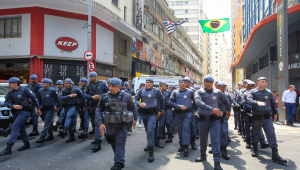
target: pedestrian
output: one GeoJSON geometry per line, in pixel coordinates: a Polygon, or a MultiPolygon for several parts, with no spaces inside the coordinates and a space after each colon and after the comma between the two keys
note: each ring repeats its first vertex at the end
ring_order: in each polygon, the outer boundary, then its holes
{"type": "Polygon", "coordinates": [[[286,121],[285,122],[286,127],[288,125],[293,126],[293,118],[296,112],[296,99],[297,95],[295,91],[295,89],[296,89],[294,85],[290,85],[288,90],[284,91],[282,98],[283,108],[284,109],[286,110],[288,117],[286,121]]]}
{"type": "Polygon", "coordinates": [[[278,147],[276,139],[276,136],[270,111],[272,109],[274,114],[277,114],[276,104],[273,97],[272,92],[268,89],[265,88],[267,84],[267,79],[264,77],[260,77],[257,82],[258,86],[250,91],[248,95],[247,94],[247,99],[248,103],[252,106],[253,115],[252,136],[252,140],[253,150],[252,157],[257,157],[258,155],[258,146],[259,134],[262,128],[263,128],[266,134],[268,142],[272,150],[272,159],[274,162],[283,163],[287,163],[287,160],[281,158],[278,153],[278,147]]]}
{"type": "Polygon", "coordinates": [[[91,119],[92,126],[93,130],[88,133],[90,134],[94,134],[95,140],[91,142],[94,146],[90,149],[94,152],[101,150],[102,137],[99,130],[99,125],[96,124],[95,119],[95,110],[101,96],[107,92],[106,89],[105,85],[100,81],[97,78],[97,73],[95,72],[90,72],[89,77],[90,77],[90,81],[89,81],[84,94],[84,98],[87,100],[88,106],[88,113],[91,119]]]}
{"type": "Polygon", "coordinates": [[[68,78],[64,80],[64,87],[62,90],[61,95],[59,95],[59,101],[63,101],[64,114],[66,115],[66,119],[65,121],[63,130],[60,133],[61,138],[63,138],[64,139],[67,134],[68,131],[70,136],[66,141],[67,143],[75,141],[74,131],[73,127],[73,123],[75,118],[75,114],[77,114],[76,109],[77,111],[78,102],[83,103],[85,108],[86,106],[87,108],[86,104],[85,100],[84,100],[82,92],[76,87],[72,87],[72,80],[68,78]]]}
{"type": "MultiPolygon", "coordinates": [[[[81,121],[80,128],[79,130],[83,130],[83,134],[82,132],[78,137],[79,138],[88,138],[89,119],[89,115],[87,110],[84,107],[83,103],[80,103],[80,106],[79,113],[81,121]]],[[[81,78],[80,85],[82,86],[79,88],[80,90],[83,94],[85,93],[87,89],[87,85],[88,81],[86,78],[81,78]]]]}
{"type": "Polygon", "coordinates": [[[200,156],[194,160],[196,162],[201,162],[206,160],[206,153],[207,147],[208,133],[210,132],[214,162],[214,170],[222,170],[220,163],[220,155],[221,157],[220,148],[220,124],[223,114],[218,107],[218,100],[221,100],[223,104],[225,104],[227,110],[230,110],[230,104],[224,93],[217,89],[213,88],[214,78],[210,75],[204,76],[204,88],[199,89],[195,93],[195,102],[198,109],[199,122],[200,140],[200,156]]]}
{"type": "Polygon", "coordinates": [[[149,162],[153,162],[154,160],[154,149],[153,151],[155,144],[155,135],[156,119],[158,114],[160,114],[163,110],[164,103],[162,94],[161,94],[160,90],[153,87],[154,83],[154,79],[150,77],[146,79],[146,87],[139,90],[136,97],[135,96],[135,101],[138,107],[140,107],[140,112],[142,113],[142,117],[143,123],[144,124],[147,135],[147,141],[148,145],[144,149],[144,151],[149,151],[148,163],[149,162]],[[139,102],[140,100],[141,98],[141,103],[139,102]]]}
{"type": "Polygon", "coordinates": [[[24,145],[17,150],[22,151],[30,148],[29,139],[25,128],[25,124],[27,120],[31,115],[29,105],[29,99],[31,99],[31,101],[37,109],[36,115],[40,115],[40,108],[39,103],[36,97],[32,91],[28,88],[20,86],[21,82],[19,78],[13,77],[8,80],[10,90],[9,91],[5,97],[5,105],[9,108],[11,108],[11,111],[13,115],[13,119],[14,121],[11,130],[11,134],[7,142],[7,147],[1,152],[0,153],[1,156],[8,155],[12,154],[12,150],[11,150],[14,144],[18,137],[19,132],[21,137],[24,144],[24,145]]]}
{"type": "Polygon", "coordinates": [[[44,141],[49,141],[54,139],[53,134],[53,129],[52,131],[54,116],[54,111],[57,110],[58,95],[54,88],[52,88],[49,86],[50,80],[46,78],[42,79],[42,88],[38,91],[37,98],[39,101],[41,108],[42,113],[41,117],[44,121],[44,128],[39,139],[35,142],[38,143],[44,143],[44,141]],[[46,136],[48,132],[48,136],[46,138],[46,136]]]}
{"type": "Polygon", "coordinates": [[[185,156],[188,156],[189,151],[188,150],[188,145],[190,144],[191,136],[191,128],[190,130],[192,116],[194,111],[195,111],[194,100],[194,92],[186,87],[187,79],[182,79],[178,81],[179,89],[174,90],[171,95],[170,100],[170,105],[175,109],[176,117],[176,121],[178,129],[179,141],[180,147],[177,152],[183,152],[185,156]]]}
{"type": "MultiPolygon", "coordinates": [[[[32,131],[29,135],[30,137],[34,136],[38,136],[39,135],[38,128],[38,120],[39,116],[36,113],[36,108],[32,108],[31,117],[32,122],[33,126],[33,130],[32,131]]],[[[38,90],[42,88],[41,83],[40,85],[37,81],[37,76],[34,74],[33,73],[30,77],[30,79],[31,83],[27,86],[34,94],[36,96],[37,96],[38,90]]],[[[31,104],[31,101],[30,102],[31,104]]]]}
{"type": "Polygon", "coordinates": [[[125,167],[125,148],[128,129],[127,131],[128,126],[127,124],[131,122],[132,116],[134,117],[133,125],[134,129],[137,121],[137,113],[136,106],[130,94],[124,92],[119,89],[119,87],[121,84],[121,80],[116,78],[111,78],[107,81],[109,89],[109,92],[103,95],[96,109],[96,121],[99,126],[100,132],[103,137],[106,129],[107,139],[108,143],[110,143],[112,148],[114,152],[114,164],[111,168],[111,170],[120,170],[125,167]],[[104,121],[107,121],[105,126],[104,121]],[[128,111],[132,109],[132,112],[128,111]],[[120,113],[122,114],[115,114],[120,113]],[[114,117],[114,119],[111,118],[114,117]]]}

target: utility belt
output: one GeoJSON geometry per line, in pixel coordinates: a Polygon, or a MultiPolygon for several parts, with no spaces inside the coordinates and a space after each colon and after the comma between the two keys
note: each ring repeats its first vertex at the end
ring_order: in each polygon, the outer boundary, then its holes
{"type": "Polygon", "coordinates": [[[175,110],[175,113],[178,114],[184,114],[185,113],[192,112],[192,108],[188,108],[190,109],[182,110],[175,110]]]}
{"type": "Polygon", "coordinates": [[[76,106],[77,108],[77,104],[76,103],[74,104],[62,104],[62,107],[66,108],[76,106]]]}
{"type": "Polygon", "coordinates": [[[46,106],[42,106],[41,111],[44,111],[49,110],[54,108],[54,105],[48,105],[46,106]]]}
{"type": "Polygon", "coordinates": [[[201,121],[206,120],[207,121],[208,120],[213,121],[217,120],[221,120],[222,117],[221,116],[217,116],[214,114],[210,116],[200,116],[199,119],[201,121]]]}
{"type": "Polygon", "coordinates": [[[172,107],[168,106],[164,107],[167,109],[172,109],[172,107]]]}
{"type": "Polygon", "coordinates": [[[158,113],[156,108],[152,108],[148,109],[142,109],[140,110],[142,114],[146,114],[151,115],[154,113],[156,115],[158,113]]]}
{"type": "Polygon", "coordinates": [[[22,109],[16,109],[12,108],[11,111],[13,113],[15,113],[23,110],[24,111],[30,111],[31,113],[32,109],[28,106],[22,106],[22,109]]]}
{"type": "Polygon", "coordinates": [[[255,120],[269,119],[271,117],[271,113],[269,112],[268,112],[263,115],[255,115],[254,113],[253,118],[255,120]]]}
{"type": "Polygon", "coordinates": [[[133,119],[133,112],[126,110],[119,112],[104,112],[103,116],[106,122],[107,123],[112,124],[127,123],[131,123],[133,119]]]}

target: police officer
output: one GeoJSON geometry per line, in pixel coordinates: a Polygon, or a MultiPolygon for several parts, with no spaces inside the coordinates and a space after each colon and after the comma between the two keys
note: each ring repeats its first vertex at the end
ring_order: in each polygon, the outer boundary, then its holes
{"type": "MultiPolygon", "coordinates": [[[[191,118],[190,133],[190,139],[191,137],[190,141],[191,147],[193,150],[197,150],[197,148],[195,144],[195,139],[200,137],[197,134],[196,116],[194,115],[197,113],[196,110],[194,110],[191,118]]],[[[193,91],[194,94],[195,90],[192,86],[191,88],[191,82],[189,77],[185,77],[184,79],[186,80],[186,88],[187,88],[193,91]]]]}
{"type": "Polygon", "coordinates": [[[68,78],[64,80],[64,87],[61,93],[61,95],[59,95],[59,101],[63,101],[64,114],[66,115],[66,118],[63,131],[60,132],[60,134],[61,138],[65,138],[65,136],[69,130],[70,138],[65,141],[68,143],[74,141],[75,141],[74,131],[73,126],[73,119],[75,118],[75,114],[77,114],[76,109],[79,99],[81,104],[82,102],[83,104],[86,108],[86,103],[84,99],[83,100],[83,95],[81,91],[78,88],[72,87],[72,80],[68,78]]]}
{"type": "Polygon", "coordinates": [[[188,146],[190,142],[191,136],[191,128],[190,130],[192,116],[194,111],[195,111],[194,102],[194,92],[186,87],[186,84],[187,80],[185,79],[180,79],[178,85],[179,85],[179,89],[174,90],[172,93],[169,101],[172,107],[175,108],[177,126],[178,130],[179,139],[180,147],[177,152],[184,152],[184,156],[188,156],[188,146]]]}
{"type": "MultiPolygon", "coordinates": [[[[125,86],[122,80],[121,81],[120,90],[125,92],[128,93],[128,90],[123,86],[125,86]]],[[[129,85],[129,84],[128,83],[128,85],[129,85]]]]}
{"type": "MultiPolygon", "coordinates": [[[[79,138],[88,138],[88,134],[89,120],[89,116],[87,110],[85,110],[83,105],[81,104],[80,103],[80,108],[79,112],[81,121],[80,128],[79,130],[83,130],[83,134],[82,132],[78,137],[79,138]]],[[[88,81],[86,78],[82,78],[80,84],[81,84],[80,91],[84,94],[86,91],[86,89],[88,81]]]]}
{"type": "Polygon", "coordinates": [[[155,144],[155,135],[156,119],[158,114],[162,114],[158,112],[162,112],[163,110],[164,103],[162,95],[159,89],[153,88],[154,82],[153,78],[150,77],[146,79],[146,87],[139,90],[136,97],[135,96],[135,101],[138,107],[140,107],[140,112],[142,113],[142,117],[143,123],[144,124],[147,135],[147,142],[148,144],[146,148],[144,148],[144,151],[149,151],[148,163],[149,162],[153,162],[154,160],[154,151],[153,151],[155,144]],[[141,98],[141,104],[139,101],[141,98]]]}
{"type": "Polygon", "coordinates": [[[165,139],[165,143],[169,143],[173,142],[172,137],[173,139],[173,129],[174,123],[173,125],[174,120],[174,116],[172,110],[172,105],[171,107],[169,100],[170,102],[170,98],[172,91],[176,90],[175,89],[174,86],[170,85],[169,84],[168,89],[172,89],[171,90],[167,90],[164,92],[165,102],[165,123],[167,130],[168,137],[166,141],[165,139]]]}
{"type": "MultiPolygon", "coordinates": [[[[252,107],[252,106],[248,104],[247,100],[247,96],[250,90],[254,89],[255,87],[255,83],[252,81],[248,81],[246,93],[245,91],[242,97],[242,102],[243,108],[245,112],[244,119],[245,123],[245,127],[246,143],[246,147],[247,149],[251,149],[251,125],[253,120],[252,107]]],[[[259,134],[259,138],[261,147],[261,149],[265,149],[269,147],[269,145],[265,143],[265,137],[263,131],[261,130],[259,134]]]]}
{"type": "MultiPolygon", "coordinates": [[[[37,76],[34,74],[33,73],[30,77],[31,82],[27,87],[33,92],[35,96],[37,96],[38,90],[42,88],[41,84],[37,83],[37,76]]],[[[33,129],[31,133],[29,134],[30,138],[32,136],[37,136],[39,135],[38,128],[38,120],[39,116],[36,114],[35,109],[34,107],[32,110],[32,116],[31,114],[32,119],[33,129]]]]}
{"type": "Polygon", "coordinates": [[[111,78],[107,81],[109,88],[109,92],[103,95],[96,109],[96,121],[99,126],[100,130],[102,136],[104,136],[104,132],[106,129],[107,138],[114,152],[114,166],[111,167],[111,170],[120,170],[125,167],[125,143],[126,145],[128,123],[130,123],[133,115],[134,119],[133,126],[135,128],[136,123],[137,119],[137,113],[136,106],[130,94],[120,91],[118,86],[121,84],[121,80],[116,78],[111,78]],[[104,125],[104,120],[106,121],[106,125],[104,125]],[[132,109],[132,112],[128,111],[132,109]],[[112,116],[115,119],[111,119],[112,116]]]}
{"type": "Polygon", "coordinates": [[[267,84],[267,79],[264,77],[260,77],[257,82],[258,86],[250,91],[247,97],[247,101],[252,107],[253,114],[252,137],[253,151],[252,156],[257,158],[258,154],[258,148],[257,146],[259,138],[259,134],[262,128],[263,127],[267,137],[268,142],[272,150],[272,159],[274,162],[283,163],[287,163],[287,160],[281,158],[278,154],[278,146],[277,144],[275,132],[273,124],[273,120],[271,116],[270,110],[272,109],[274,114],[278,114],[272,92],[268,89],[265,88],[267,84]]]}
{"type": "MultiPolygon", "coordinates": [[[[64,110],[62,106],[62,101],[58,101],[57,108],[56,112],[57,112],[58,117],[59,117],[56,123],[56,125],[53,125],[53,131],[57,131],[57,129],[60,125],[60,129],[63,129],[63,126],[65,118],[64,110]]],[[[62,80],[58,80],[56,83],[56,85],[58,96],[61,95],[61,92],[63,88],[63,84],[64,84],[62,80]]]]}
{"type": "MultiPolygon", "coordinates": [[[[222,157],[226,160],[228,160],[230,159],[227,153],[227,148],[226,150],[228,143],[228,122],[230,115],[231,108],[230,106],[230,110],[228,110],[225,104],[220,100],[218,100],[218,104],[220,109],[223,113],[222,119],[221,122],[220,140],[220,145],[222,157]]],[[[227,86],[225,82],[221,81],[219,81],[218,84],[218,89],[223,93],[224,93],[230,104],[231,105],[232,101],[231,97],[227,91],[226,93],[226,88],[227,86]]]]}
{"type": "Polygon", "coordinates": [[[234,108],[233,106],[234,116],[234,126],[235,124],[234,130],[235,130],[239,129],[237,127],[239,126],[237,126],[239,123],[239,119],[240,107],[238,103],[238,97],[239,91],[242,87],[242,82],[239,82],[238,85],[237,89],[234,91],[233,96],[234,108]]]}
{"type": "Polygon", "coordinates": [[[50,78],[49,81],[49,87],[53,87],[53,82],[50,78]]]}
{"type": "Polygon", "coordinates": [[[18,137],[19,132],[24,143],[24,145],[17,150],[22,151],[29,148],[30,148],[29,139],[27,133],[26,134],[25,124],[27,120],[31,115],[29,107],[29,98],[37,109],[37,113],[36,114],[40,115],[40,108],[39,103],[35,96],[31,90],[25,87],[20,86],[21,82],[19,78],[13,77],[8,80],[10,89],[5,98],[5,104],[8,108],[12,108],[11,113],[12,111],[14,121],[12,127],[11,134],[7,142],[7,146],[1,153],[0,151],[0,155],[8,155],[12,154],[12,150],[11,149],[13,146],[18,137]]]}
{"type": "Polygon", "coordinates": [[[89,77],[90,75],[90,80],[86,88],[86,90],[84,94],[84,98],[87,100],[88,106],[88,113],[91,119],[91,121],[93,129],[89,134],[94,134],[95,140],[91,143],[95,145],[90,149],[95,152],[96,152],[102,149],[101,148],[102,137],[99,130],[99,125],[96,124],[95,119],[95,110],[100,99],[102,95],[106,93],[105,86],[102,82],[97,79],[97,73],[95,72],[90,72],[89,77]]]}
{"type": "Polygon", "coordinates": [[[136,95],[133,89],[129,87],[129,83],[128,82],[124,82],[124,85],[128,92],[131,96],[135,96],[136,95]]]}
{"type": "Polygon", "coordinates": [[[210,132],[212,147],[214,159],[214,170],[221,170],[220,161],[220,121],[223,114],[218,107],[218,99],[225,105],[227,110],[230,110],[230,104],[226,97],[224,93],[217,89],[213,88],[213,84],[214,80],[211,75],[207,75],[204,79],[204,88],[199,89],[195,93],[195,101],[198,108],[199,123],[200,139],[200,151],[201,155],[194,160],[197,162],[201,162],[206,160],[207,141],[208,137],[208,133],[210,132]]]}
{"type": "Polygon", "coordinates": [[[246,91],[248,80],[246,79],[244,80],[243,81],[243,86],[241,90],[239,92],[239,103],[241,110],[240,117],[239,117],[241,124],[241,128],[240,133],[241,131],[242,139],[243,137],[245,142],[246,142],[245,129],[245,124],[244,117],[245,113],[242,103],[242,97],[243,95],[246,91]]]}
{"type": "Polygon", "coordinates": [[[164,102],[164,106],[161,106],[165,109],[164,110],[163,112],[158,114],[157,116],[157,120],[156,127],[157,125],[156,131],[155,146],[160,148],[164,148],[164,146],[159,142],[161,141],[159,141],[162,135],[163,135],[163,131],[165,127],[165,118],[166,106],[165,108],[166,104],[166,99],[167,95],[166,93],[167,87],[168,87],[166,83],[162,81],[162,82],[159,83],[159,90],[161,91],[163,98],[164,102]]]}
{"type": "Polygon", "coordinates": [[[58,97],[57,93],[54,88],[49,87],[50,80],[46,78],[45,77],[42,81],[42,88],[38,91],[37,98],[39,101],[41,108],[42,113],[41,117],[42,117],[45,123],[44,124],[44,128],[39,139],[35,142],[38,143],[44,143],[44,141],[49,141],[54,139],[53,134],[52,128],[53,124],[54,116],[54,110],[57,110],[57,105],[58,97]],[[47,138],[45,138],[47,134],[48,131],[48,135],[47,138]]]}

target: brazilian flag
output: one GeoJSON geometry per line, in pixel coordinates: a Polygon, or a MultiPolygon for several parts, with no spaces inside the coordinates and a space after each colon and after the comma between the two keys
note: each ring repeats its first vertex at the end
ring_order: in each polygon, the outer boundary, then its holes
{"type": "Polygon", "coordinates": [[[203,20],[199,20],[199,22],[201,26],[204,33],[216,33],[220,32],[229,31],[230,29],[230,27],[229,18],[222,18],[224,19],[219,19],[203,20]]]}

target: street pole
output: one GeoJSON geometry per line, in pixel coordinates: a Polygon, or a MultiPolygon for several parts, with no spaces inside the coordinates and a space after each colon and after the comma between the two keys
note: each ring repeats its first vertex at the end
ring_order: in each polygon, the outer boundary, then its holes
{"type": "MultiPolygon", "coordinates": [[[[91,51],[91,24],[92,20],[91,22],[92,16],[91,17],[92,13],[91,0],[88,0],[88,18],[87,31],[88,29],[87,36],[87,50],[90,51],[91,51]]],[[[89,80],[89,75],[90,73],[88,64],[88,60],[87,63],[87,77],[89,80]]]]}

